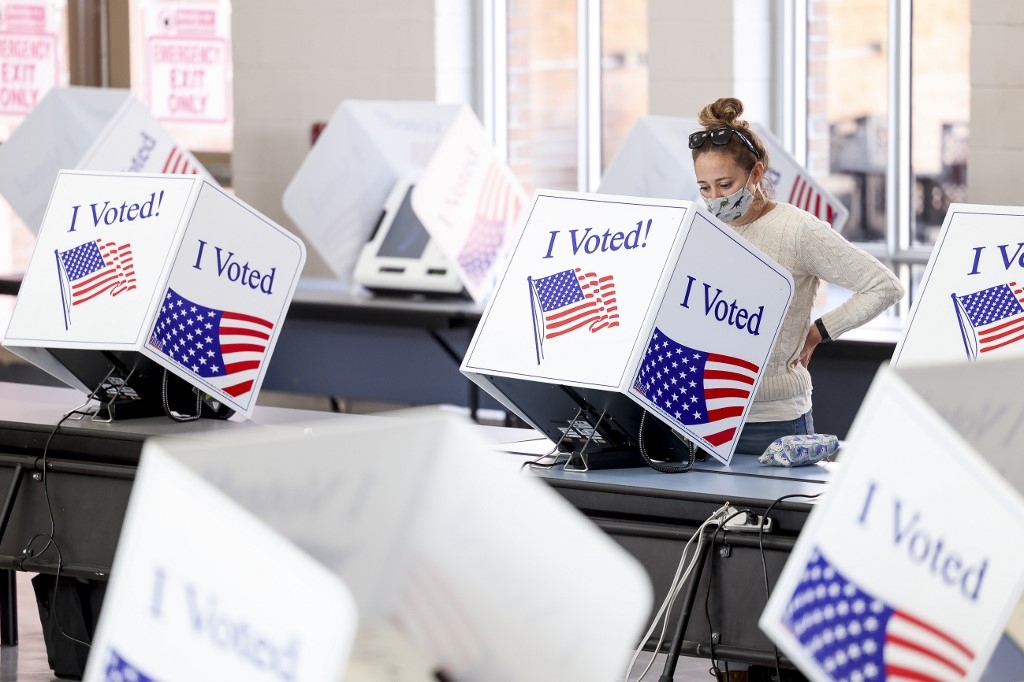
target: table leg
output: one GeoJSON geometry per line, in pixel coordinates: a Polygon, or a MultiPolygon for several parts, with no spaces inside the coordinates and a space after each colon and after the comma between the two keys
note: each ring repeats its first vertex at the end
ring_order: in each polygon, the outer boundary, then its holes
{"type": "Polygon", "coordinates": [[[7,646],[13,646],[18,644],[17,603],[16,572],[12,570],[0,570],[0,645],[7,646]]]}

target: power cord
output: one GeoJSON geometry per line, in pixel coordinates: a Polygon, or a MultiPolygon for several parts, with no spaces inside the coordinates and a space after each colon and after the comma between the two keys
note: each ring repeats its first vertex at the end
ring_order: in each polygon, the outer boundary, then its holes
{"type": "MultiPolygon", "coordinates": [[[[758,530],[758,544],[763,571],[765,593],[766,595],[766,604],[770,597],[770,589],[768,573],[763,543],[764,528],[769,519],[769,514],[777,505],[785,500],[799,498],[812,500],[818,498],[822,493],[814,494],[791,494],[782,496],[773,501],[767,508],[759,523],[758,530]]],[[[773,643],[775,672],[777,681],[781,682],[781,667],[778,647],[773,643]]]]}
{"type": "Polygon", "coordinates": [[[57,555],[57,563],[56,574],[50,605],[53,621],[60,635],[73,642],[91,649],[91,644],[81,640],[67,633],[60,624],[57,606],[59,582],[63,568],[63,557],[62,552],[55,539],[55,518],[49,496],[48,487],[47,459],[51,443],[62,424],[70,417],[77,414],[84,415],[89,414],[82,410],[89,405],[102,388],[102,383],[89,397],[83,404],[63,414],[50,433],[45,443],[41,457],[41,468],[40,479],[43,486],[43,492],[47,510],[50,527],[49,533],[38,532],[31,537],[22,551],[22,557],[19,568],[23,570],[24,561],[28,559],[37,559],[42,556],[52,547],[57,555]],[[40,550],[34,550],[33,545],[43,538],[46,542],[40,550]]]}
{"type": "MultiPolygon", "coordinates": [[[[706,619],[709,627],[709,636],[710,656],[711,666],[708,671],[711,676],[719,679],[720,672],[715,658],[714,645],[714,630],[709,605],[709,599],[712,590],[710,584],[705,594],[704,606],[706,619]]],[[[750,512],[748,510],[737,510],[728,517],[723,520],[712,536],[712,550],[709,554],[708,565],[708,573],[710,577],[714,575],[713,567],[714,555],[713,547],[717,540],[718,534],[724,529],[732,519],[750,512]]]]}
{"type": "Polygon", "coordinates": [[[694,442],[687,439],[689,454],[688,464],[681,466],[673,466],[654,461],[647,453],[644,441],[645,424],[648,412],[644,409],[641,419],[638,431],[639,450],[643,459],[648,466],[662,473],[682,473],[689,472],[694,466],[696,459],[696,446],[694,442]]]}
{"type": "Polygon", "coordinates": [[[624,682],[628,682],[631,673],[638,657],[648,639],[652,636],[660,620],[662,626],[658,641],[654,648],[654,655],[635,682],[641,682],[653,665],[656,655],[664,641],[668,622],[668,616],[674,604],[676,598],[692,572],[704,541],[704,530],[710,525],[716,523],[720,525],[724,523],[723,519],[730,509],[729,502],[713,512],[694,532],[684,547],[675,573],[667,591],[666,596],[659,608],[649,628],[642,638],[627,667],[624,682]],[[697,543],[692,556],[684,571],[687,553],[696,538],[697,543]]]}
{"type": "Polygon", "coordinates": [[[194,415],[182,415],[172,410],[169,404],[168,387],[169,371],[164,368],[162,379],[162,402],[166,416],[177,422],[188,422],[197,420],[201,418],[202,402],[202,393],[197,389],[193,389],[196,394],[196,407],[194,415]]]}

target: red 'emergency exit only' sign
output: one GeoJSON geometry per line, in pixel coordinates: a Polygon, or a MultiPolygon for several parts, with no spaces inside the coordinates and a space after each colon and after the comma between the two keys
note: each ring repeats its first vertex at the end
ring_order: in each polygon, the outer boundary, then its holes
{"type": "Polygon", "coordinates": [[[149,25],[152,32],[148,39],[149,93],[149,109],[158,120],[176,122],[222,123],[230,117],[230,44],[225,23],[215,7],[204,7],[193,5],[165,6],[158,10],[157,21],[149,25]]]}
{"type": "Polygon", "coordinates": [[[20,116],[28,114],[46,92],[57,84],[59,75],[58,40],[55,12],[43,4],[25,4],[5,3],[0,5],[0,114],[20,116]]]}

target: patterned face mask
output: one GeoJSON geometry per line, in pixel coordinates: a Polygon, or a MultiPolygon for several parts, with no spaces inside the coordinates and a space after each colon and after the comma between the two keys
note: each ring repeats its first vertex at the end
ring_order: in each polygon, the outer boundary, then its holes
{"type": "MultiPolygon", "coordinates": [[[[703,198],[709,212],[723,222],[730,223],[743,217],[752,205],[754,196],[744,183],[740,190],[725,197],[713,198],[703,198]]],[[[747,183],[752,175],[752,170],[748,176],[747,183]]]]}

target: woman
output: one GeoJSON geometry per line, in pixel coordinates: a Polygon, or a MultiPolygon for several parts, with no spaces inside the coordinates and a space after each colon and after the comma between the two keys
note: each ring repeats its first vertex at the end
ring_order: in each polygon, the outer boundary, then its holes
{"type": "Polygon", "coordinates": [[[795,285],[793,298],[736,447],[738,453],[761,454],[773,440],[782,436],[814,433],[811,404],[812,383],[807,367],[815,347],[871,320],[903,297],[904,289],[894,274],[876,259],[848,242],[825,222],[795,206],[773,200],[765,176],[770,161],[765,145],[740,117],[744,108],[737,98],[722,98],[703,108],[698,119],[703,128],[689,136],[698,186],[709,211],[790,272],[795,285]],[[812,323],[809,318],[821,279],[853,291],[853,297],[812,323]]]}

